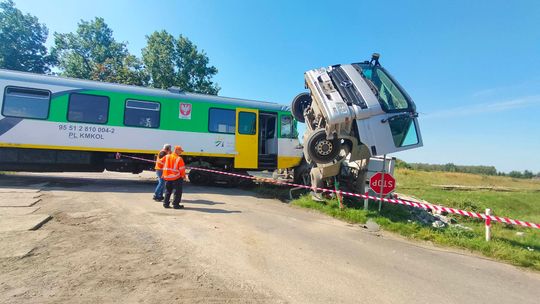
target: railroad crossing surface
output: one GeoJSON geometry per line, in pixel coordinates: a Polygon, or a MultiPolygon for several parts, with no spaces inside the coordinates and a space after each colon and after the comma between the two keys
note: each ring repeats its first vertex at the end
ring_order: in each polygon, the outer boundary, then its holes
{"type": "MultiPolygon", "coordinates": [[[[293,207],[273,199],[258,198],[253,192],[231,188],[185,186],[184,210],[165,209],[151,199],[154,185],[151,174],[137,175],[106,172],[102,174],[78,173],[48,174],[10,174],[0,176],[0,202],[8,199],[8,189],[19,189],[11,201],[20,202],[39,193],[39,201],[26,208],[39,208],[31,212],[16,211],[10,216],[51,215],[51,219],[33,232],[42,234],[32,239],[2,239],[2,245],[18,243],[24,254],[0,254],[0,303],[140,302],[145,303],[438,303],[494,303],[505,302],[536,303],[540,297],[540,274],[458,251],[441,249],[427,244],[408,241],[384,232],[370,232],[361,227],[342,222],[317,213],[293,207]]],[[[0,227],[13,227],[17,221],[6,224],[5,216],[9,215],[0,207],[0,227]]]]}

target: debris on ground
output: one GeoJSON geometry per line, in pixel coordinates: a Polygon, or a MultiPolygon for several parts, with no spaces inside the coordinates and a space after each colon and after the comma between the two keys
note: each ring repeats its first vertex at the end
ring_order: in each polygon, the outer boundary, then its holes
{"type": "Polygon", "coordinates": [[[364,226],[369,232],[378,232],[380,230],[380,226],[375,222],[371,219],[368,219],[368,220],[364,226]]]}
{"type": "MultiPolygon", "coordinates": [[[[424,209],[416,208],[408,206],[408,209],[411,216],[409,222],[416,222],[426,226],[430,226],[434,228],[440,229],[450,227],[452,227],[470,231],[472,228],[457,223],[457,220],[454,218],[449,216],[447,212],[439,210],[428,209],[424,209]]],[[[424,204],[431,204],[426,201],[420,200],[412,197],[406,196],[399,194],[399,199],[416,202],[424,204]]]]}

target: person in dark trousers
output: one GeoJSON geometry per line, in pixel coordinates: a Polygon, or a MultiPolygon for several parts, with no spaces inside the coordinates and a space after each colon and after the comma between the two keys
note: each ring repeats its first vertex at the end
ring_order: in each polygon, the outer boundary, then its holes
{"type": "Polygon", "coordinates": [[[174,192],[174,198],[172,204],[174,209],[181,209],[185,207],[180,204],[182,196],[183,179],[185,178],[185,165],[183,160],[181,156],[183,149],[179,146],[175,146],[173,153],[169,154],[165,157],[163,161],[164,165],[163,170],[163,178],[166,182],[165,186],[166,190],[165,197],[163,203],[164,208],[170,208],[170,199],[173,192],[174,192]]]}
{"type": "Polygon", "coordinates": [[[163,161],[165,156],[171,153],[171,145],[169,144],[165,144],[162,150],[158,153],[155,166],[155,169],[158,180],[158,183],[155,189],[153,200],[158,201],[163,201],[164,199],[163,195],[165,183],[164,179],[162,177],[164,164],[163,161]]]}

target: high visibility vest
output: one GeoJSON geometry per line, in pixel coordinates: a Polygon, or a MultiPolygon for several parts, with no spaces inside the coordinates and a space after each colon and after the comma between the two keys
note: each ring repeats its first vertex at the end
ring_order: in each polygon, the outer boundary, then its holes
{"type": "Polygon", "coordinates": [[[175,153],[172,153],[163,158],[164,165],[162,178],[168,181],[173,181],[185,177],[185,165],[183,160],[180,156],[175,153]]]}
{"type": "Polygon", "coordinates": [[[157,154],[156,159],[155,170],[162,170],[164,166],[164,159],[167,154],[168,153],[164,150],[162,150],[157,154]]]}

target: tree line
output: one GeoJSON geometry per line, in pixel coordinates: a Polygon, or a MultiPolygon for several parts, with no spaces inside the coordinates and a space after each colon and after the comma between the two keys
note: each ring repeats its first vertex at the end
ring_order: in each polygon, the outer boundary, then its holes
{"type": "Polygon", "coordinates": [[[21,12],[11,0],[0,1],[0,68],[21,71],[45,74],[57,74],[67,77],[159,88],[178,87],[184,91],[216,95],[221,88],[211,79],[218,73],[217,68],[209,64],[209,58],[203,50],[199,50],[195,44],[182,34],[176,37],[164,30],[154,32],[146,36],[146,45],[142,50],[141,58],[129,53],[126,42],[119,42],[114,38],[112,29],[108,26],[103,18],[97,17],[89,21],[81,20],[75,32],[69,33],[53,33],[54,44],[49,50],[45,45],[49,32],[45,24],[40,23],[37,17],[21,12]]]}
{"type": "Polygon", "coordinates": [[[413,170],[426,171],[431,172],[435,171],[467,173],[485,175],[489,175],[506,176],[514,178],[521,178],[525,179],[540,178],[540,171],[535,175],[532,171],[526,170],[522,171],[512,171],[508,173],[497,171],[494,166],[488,166],[476,165],[472,166],[460,165],[456,165],[452,163],[442,164],[413,163],[408,163],[401,160],[396,160],[396,168],[405,168],[413,170]]]}

